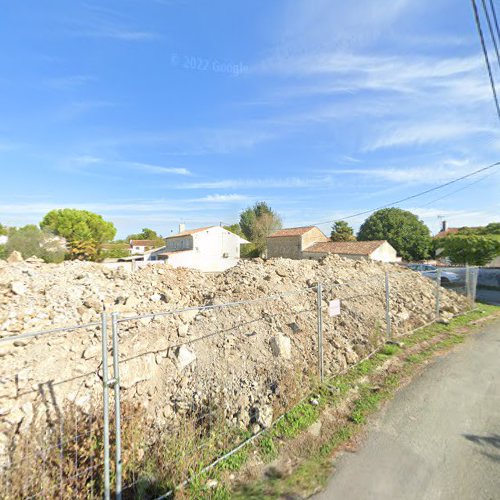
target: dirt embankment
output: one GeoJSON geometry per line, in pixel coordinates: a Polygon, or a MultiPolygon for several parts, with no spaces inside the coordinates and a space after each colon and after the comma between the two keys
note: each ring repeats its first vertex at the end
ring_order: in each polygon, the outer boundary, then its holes
{"type": "MultiPolygon", "coordinates": [[[[394,333],[401,334],[434,319],[435,284],[418,274],[394,265],[344,259],[331,255],[322,261],[263,260],[243,261],[237,266],[221,274],[208,274],[160,265],[147,267],[132,274],[122,270],[109,270],[97,264],[71,262],[58,265],[23,262],[10,264],[0,261],[0,338],[25,332],[99,321],[102,310],[119,312],[120,318],[196,306],[269,298],[248,304],[120,322],[121,381],[124,399],[139,402],[158,422],[223,401],[224,418],[240,427],[267,426],[291,401],[311,374],[317,373],[316,289],[312,288],[318,281],[324,284],[324,312],[329,299],[342,298],[342,314],[335,318],[324,317],[324,343],[325,371],[334,373],[356,362],[384,341],[385,323],[384,271],[391,272],[391,316],[394,333]]],[[[0,344],[0,447],[8,445],[6,435],[13,427],[21,431],[36,419],[57,413],[67,399],[87,409],[102,395],[100,328],[89,328],[0,344]]],[[[441,289],[441,309],[446,314],[456,313],[468,308],[465,299],[452,292],[441,289]]]]}

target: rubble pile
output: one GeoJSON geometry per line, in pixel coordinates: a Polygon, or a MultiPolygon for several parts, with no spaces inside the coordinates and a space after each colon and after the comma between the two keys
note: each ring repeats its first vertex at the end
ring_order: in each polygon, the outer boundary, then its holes
{"type": "MultiPolygon", "coordinates": [[[[393,333],[399,335],[434,319],[436,285],[428,279],[399,266],[330,256],[319,262],[287,259],[241,261],[239,265],[222,273],[202,273],[161,264],[148,266],[132,273],[122,268],[114,270],[99,264],[76,262],[45,264],[36,259],[0,261],[0,339],[22,333],[90,323],[82,329],[0,343],[0,449],[7,446],[6,433],[15,427],[20,433],[39,416],[58,412],[68,400],[86,409],[98,401],[102,393],[102,369],[100,315],[103,311],[119,313],[120,376],[123,398],[138,402],[158,421],[169,421],[179,414],[194,413],[212,405],[222,407],[226,419],[242,427],[266,427],[289,402],[287,397],[311,375],[317,373],[318,360],[316,283],[323,283],[323,312],[324,364],[326,373],[335,373],[360,360],[383,342],[386,328],[384,273],[390,271],[391,291],[390,298],[393,333]],[[328,300],[341,298],[341,315],[330,318],[327,313],[328,300]],[[164,312],[204,305],[219,305],[237,301],[234,305],[168,314],[164,312]],[[144,317],[122,321],[138,315],[144,317]]],[[[453,292],[440,289],[441,314],[451,315],[467,309],[466,299],[453,292]]]]}

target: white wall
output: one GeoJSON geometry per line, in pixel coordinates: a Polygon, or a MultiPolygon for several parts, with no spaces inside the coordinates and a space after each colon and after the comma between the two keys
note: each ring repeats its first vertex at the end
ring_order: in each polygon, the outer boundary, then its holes
{"type": "Polygon", "coordinates": [[[370,257],[373,260],[389,263],[398,261],[397,252],[388,242],[385,242],[371,254],[370,257]]]}
{"type": "Polygon", "coordinates": [[[220,272],[236,265],[240,257],[240,245],[242,240],[236,235],[219,226],[215,226],[194,234],[177,238],[170,238],[166,240],[166,248],[160,252],[173,252],[168,257],[167,263],[173,267],[184,267],[196,269],[206,272],[220,272]],[[187,248],[191,250],[182,251],[183,248],[187,248]]]}

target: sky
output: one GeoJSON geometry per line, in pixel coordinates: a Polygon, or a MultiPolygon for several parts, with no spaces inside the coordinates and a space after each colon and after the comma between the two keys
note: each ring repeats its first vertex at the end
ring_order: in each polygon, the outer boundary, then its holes
{"type": "MultiPolygon", "coordinates": [[[[4,2],[0,19],[0,188],[0,223],[17,226],[39,222],[50,209],[67,207],[94,211],[116,224],[119,238],[148,226],[167,236],[183,222],[188,228],[237,222],[241,211],[257,201],[267,201],[282,217],[284,226],[319,225],[327,233],[333,220],[379,207],[443,183],[500,160],[499,126],[470,2],[451,0],[360,0],[352,3],[339,0],[220,0],[12,1],[4,2]]],[[[500,219],[500,174],[497,168],[397,206],[415,212],[435,233],[444,217],[450,226],[477,225],[500,219]]],[[[367,215],[348,219],[357,230],[367,215]]],[[[493,68],[500,83],[499,65],[493,68]]]]}

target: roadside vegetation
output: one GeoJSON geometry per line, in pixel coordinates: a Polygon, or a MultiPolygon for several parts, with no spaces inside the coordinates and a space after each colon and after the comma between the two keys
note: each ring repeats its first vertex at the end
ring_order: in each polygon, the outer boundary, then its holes
{"type": "Polygon", "coordinates": [[[263,499],[305,497],[323,488],[332,471],[332,459],[339,450],[354,446],[370,416],[395,394],[397,390],[414,376],[432,356],[463,342],[481,323],[500,314],[500,307],[481,305],[474,310],[451,320],[450,325],[434,324],[401,338],[399,343],[389,344],[345,373],[328,380],[308,397],[282,417],[276,424],[251,444],[239,451],[217,467],[200,477],[188,487],[181,497],[191,498],[238,499],[263,499]],[[321,428],[321,434],[316,436],[313,428],[321,428]]]}

